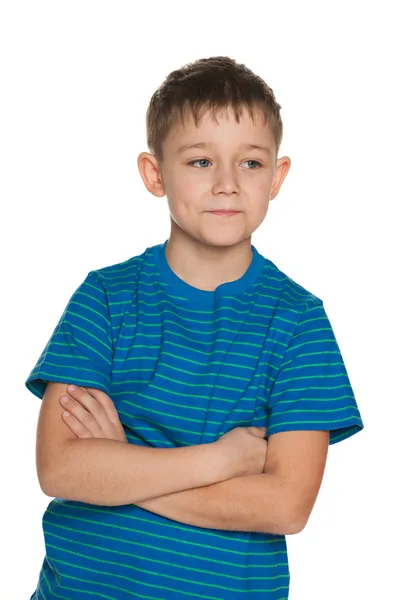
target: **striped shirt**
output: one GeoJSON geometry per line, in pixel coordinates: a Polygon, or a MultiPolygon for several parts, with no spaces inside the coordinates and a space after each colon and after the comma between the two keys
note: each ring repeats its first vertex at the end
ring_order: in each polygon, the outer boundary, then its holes
{"type": "MultiPolygon", "coordinates": [[[[166,240],[121,263],[91,271],[73,294],[49,340],[24,385],[41,400],[48,380],[102,389],[113,400],[130,444],[164,448],[211,443],[235,427],[267,426],[267,435],[290,430],[330,430],[330,445],[346,439],[364,427],[335,335],[321,300],[286,275],[252,246],[252,262],[242,278],[220,285],[213,291],[200,290],[186,283],[173,272],[166,260],[166,240]]],[[[32,600],[130,600],[135,597],[144,600],[288,600],[290,576],[285,535],[201,528],[174,521],[132,504],[111,507],[53,498],[42,516],[46,553],[32,600]]]]}

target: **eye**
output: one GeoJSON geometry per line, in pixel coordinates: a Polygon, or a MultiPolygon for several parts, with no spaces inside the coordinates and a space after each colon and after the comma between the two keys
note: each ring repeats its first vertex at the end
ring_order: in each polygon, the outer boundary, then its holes
{"type": "MultiPolygon", "coordinates": [[[[191,161],[186,164],[193,166],[194,166],[195,163],[202,162],[211,162],[207,159],[196,159],[198,160],[191,161]]],[[[250,159],[246,161],[243,161],[249,163],[254,163],[260,167],[262,166],[260,162],[255,160],[250,159]]],[[[251,170],[255,170],[253,169],[248,169],[251,170]]]]}
{"type": "MultiPolygon", "coordinates": [[[[262,166],[260,162],[255,160],[250,159],[244,162],[251,163],[255,163],[261,167],[262,166]]],[[[253,170],[255,169],[251,169],[249,170],[253,170]]]]}
{"type": "Polygon", "coordinates": [[[189,165],[193,165],[198,162],[211,162],[207,160],[209,159],[196,159],[198,160],[191,161],[187,164],[189,165]]]}

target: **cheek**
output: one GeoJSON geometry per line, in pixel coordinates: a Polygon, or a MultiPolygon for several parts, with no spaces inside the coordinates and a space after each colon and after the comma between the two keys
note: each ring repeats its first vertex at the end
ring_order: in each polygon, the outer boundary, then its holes
{"type": "Polygon", "coordinates": [[[184,171],[181,177],[176,181],[174,186],[176,194],[178,194],[180,198],[184,199],[188,197],[195,198],[201,196],[202,190],[207,187],[207,182],[204,177],[201,177],[189,174],[184,171]]]}
{"type": "Polygon", "coordinates": [[[183,189],[182,186],[175,186],[174,190],[167,196],[169,211],[178,225],[182,226],[184,228],[197,221],[197,216],[202,210],[201,205],[198,201],[198,189],[197,192],[197,198],[194,197],[194,191],[192,194],[190,189],[183,189]]]}
{"type": "Polygon", "coordinates": [[[246,211],[246,218],[249,224],[253,227],[258,227],[264,219],[268,211],[269,206],[269,202],[265,195],[265,189],[260,198],[256,202],[256,200],[251,203],[246,211]]]}
{"type": "Polygon", "coordinates": [[[207,192],[203,188],[201,181],[193,181],[193,178],[186,177],[181,179],[179,182],[175,181],[174,185],[169,188],[168,193],[170,208],[182,214],[187,213],[198,213],[205,209],[207,202],[203,199],[207,197],[207,192]]]}

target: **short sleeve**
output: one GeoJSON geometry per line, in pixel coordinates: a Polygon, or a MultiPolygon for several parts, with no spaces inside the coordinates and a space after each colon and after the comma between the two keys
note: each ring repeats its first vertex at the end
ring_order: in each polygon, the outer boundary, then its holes
{"type": "Polygon", "coordinates": [[[42,400],[48,380],[100,389],[109,395],[110,389],[113,350],[112,343],[112,330],[107,295],[100,278],[96,272],[91,271],[73,294],[66,307],[46,346],[40,356],[25,383],[28,390],[42,400]]]}
{"type": "Polygon", "coordinates": [[[289,430],[330,430],[330,445],[348,438],[364,428],[360,414],[338,344],[321,299],[316,301],[305,307],[298,320],[297,324],[284,355],[276,378],[271,389],[268,401],[267,435],[289,430]]]}

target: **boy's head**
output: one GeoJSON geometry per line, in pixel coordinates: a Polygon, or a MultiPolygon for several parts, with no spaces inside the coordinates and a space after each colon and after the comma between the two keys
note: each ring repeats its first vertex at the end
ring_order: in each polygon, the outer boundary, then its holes
{"type": "Polygon", "coordinates": [[[143,152],[138,156],[138,167],[146,188],[154,195],[160,197],[167,196],[171,218],[171,238],[179,238],[215,247],[225,247],[239,244],[250,245],[251,234],[257,229],[265,218],[270,200],[276,196],[290,167],[289,157],[277,158],[282,139],[283,127],[279,112],[281,107],[276,101],[273,92],[265,82],[245,66],[228,57],[212,57],[198,60],[170,73],[153,95],[146,114],[147,142],[151,153],[143,152]],[[216,209],[241,211],[233,216],[225,217],[212,214],[216,209]],[[209,145],[190,148],[183,147],[201,143],[209,145]],[[260,146],[266,149],[252,148],[248,145],[260,146]]]}

